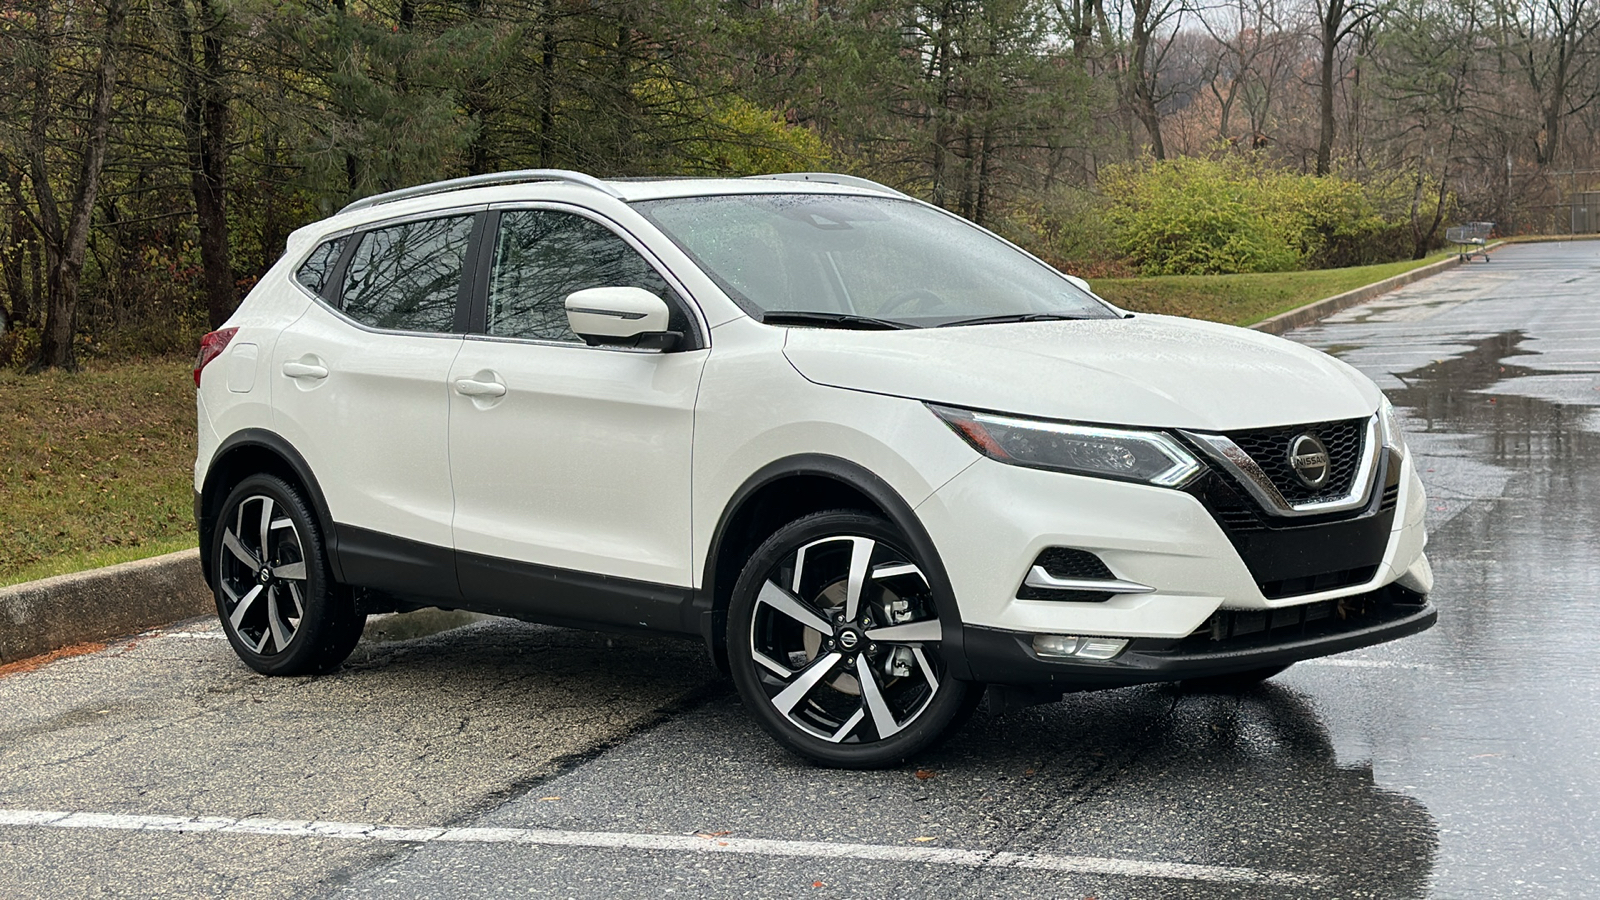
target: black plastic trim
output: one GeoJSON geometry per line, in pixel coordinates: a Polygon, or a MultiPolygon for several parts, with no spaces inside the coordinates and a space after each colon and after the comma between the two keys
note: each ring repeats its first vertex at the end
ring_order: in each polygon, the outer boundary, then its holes
{"type": "Polygon", "coordinates": [[[304,488],[321,528],[335,578],[341,581],[346,580],[340,564],[339,535],[320,487],[305,460],[288,441],[275,433],[264,429],[250,428],[233,433],[219,445],[208,464],[202,490],[195,499],[196,521],[204,577],[210,580],[210,551],[216,515],[225,497],[217,496],[216,477],[227,468],[224,461],[231,455],[246,448],[264,450],[280,458],[289,468],[304,488]]]}
{"type": "MultiPolygon", "coordinates": [[[[1284,640],[1210,652],[1160,649],[1181,642],[1137,639],[1119,657],[1105,662],[1043,659],[1032,651],[1033,634],[973,626],[966,627],[964,648],[975,680],[1004,685],[1040,687],[1063,691],[1103,689],[1246,672],[1334,654],[1399,639],[1431,628],[1437,620],[1438,609],[1423,597],[1416,603],[1387,603],[1375,624],[1328,635],[1284,640]]],[[[1373,593],[1384,595],[1407,593],[1391,586],[1373,593]]]]}
{"type": "Polygon", "coordinates": [[[342,524],[338,526],[340,536],[337,553],[342,571],[341,581],[350,585],[382,590],[406,597],[437,600],[452,606],[461,603],[463,597],[457,578],[455,550],[448,548],[386,534],[362,527],[342,524]]]}
{"type": "Polygon", "coordinates": [[[495,615],[508,616],[545,624],[601,630],[694,636],[700,632],[692,588],[601,575],[456,551],[456,569],[465,608],[495,615]]]}
{"type": "Polygon", "coordinates": [[[963,649],[965,635],[953,586],[933,541],[911,507],[886,481],[859,464],[837,457],[820,454],[799,454],[769,463],[750,476],[728,501],[713,533],[705,565],[703,586],[695,598],[701,633],[714,657],[720,659],[720,648],[725,638],[725,612],[716,601],[718,594],[716,579],[720,551],[727,539],[727,527],[748,500],[766,486],[791,476],[817,476],[833,479],[864,494],[907,538],[937,596],[953,599],[940,613],[943,631],[941,653],[953,677],[963,680],[973,680],[963,649]]]}

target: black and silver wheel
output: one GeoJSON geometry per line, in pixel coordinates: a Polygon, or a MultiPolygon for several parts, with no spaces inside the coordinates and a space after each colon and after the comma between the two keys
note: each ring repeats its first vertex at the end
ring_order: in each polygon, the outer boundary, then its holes
{"type": "Polygon", "coordinates": [[[728,657],[740,695],[763,727],[788,749],[822,764],[852,768],[895,766],[952,730],[970,713],[980,693],[972,685],[952,678],[942,655],[941,609],[950,609],[954,600],[936,595],[920,563],[896,529],[880,517],[837,510],[808,516],[781,528],[754,552],[737,582],[729,610],[728,657]]]}
{"type": "Polygon", "coordinates": [[[229,641],[245,664],[266,675],[298,675],[330,671],[344,661],[359,640],[364,617],[356,612],[348,590],[332,582],[318,525],[298,489],[272,475],[253,475],[236,486],[227,499],[217,525],[212,555],[218,613],[229,641]]]}

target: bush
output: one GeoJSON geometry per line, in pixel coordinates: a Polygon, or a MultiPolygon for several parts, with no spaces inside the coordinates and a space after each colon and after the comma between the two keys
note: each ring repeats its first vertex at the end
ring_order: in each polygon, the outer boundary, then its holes
{"type": "Polygon", "coordinates": [[[1315,177],[1271,168],[1254,157],[1230,156],[1218,159],[1188,158],[1156,162],[1151,160],[1109,167],[1101,172],[1101,189],[1110,204],[1104,215],[1116,246],[1143,275],[1250,273],[1371,264],[1402,257],[1397,239],[1404,227],[1386,221],[1362,184],[1335,176],[1315,177]]]}

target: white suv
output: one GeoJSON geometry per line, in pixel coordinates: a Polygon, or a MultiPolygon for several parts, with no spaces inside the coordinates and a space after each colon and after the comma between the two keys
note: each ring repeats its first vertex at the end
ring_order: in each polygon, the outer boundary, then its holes
{"type": "Polygon", "coordinates": [[[957,726],[988,684],[1000,704],[1059,698],[1066,691],[1175,680],[1250,685],[1300,660],[1407,636],[1433,624],[1421,489],[1392,409],[1369,379],[1328,356],[1255,331],[1120,310],[1018,248],[944,211],[863,179],[817,174],[714,180],[608,180],[544,170],[457,179],[369,198],[301,231],[223,329],[205,337],[195,369],[199,424],[195,508],[206,575],[233,648],[257,672],[286,675],[331,670],[349,654],[367,612],[436,605],[576,627],[683,635],[703,640],[765,730],[794,752],[828,765],[892,766],[957,726]]]}

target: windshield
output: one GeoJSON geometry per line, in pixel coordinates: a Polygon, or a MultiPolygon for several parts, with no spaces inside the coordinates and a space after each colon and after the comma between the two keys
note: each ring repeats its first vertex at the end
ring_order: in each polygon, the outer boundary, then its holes
{"type": "Polygon", "coordinates": [[[925,327],[965,323],[969,320],[1048,318],[1112,318],[1118,314],[1058,273],[976,226],[923,204],[890,198],[810,194],[767,194],[675,198],[634,203],[753,316],[787,324],[833,324],[845,327],[875,319],[879,325],[925,327]]]}

